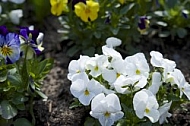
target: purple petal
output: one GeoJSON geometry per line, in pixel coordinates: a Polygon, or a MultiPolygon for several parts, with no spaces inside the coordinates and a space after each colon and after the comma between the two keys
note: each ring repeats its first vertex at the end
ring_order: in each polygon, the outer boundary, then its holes
{"type": "Polygon", "coordinates": [[[8,35],[8,31],[6,27],[6,26],[0,26],[0,34],[1,34],[5,36],[7,33],[8,35]]]}

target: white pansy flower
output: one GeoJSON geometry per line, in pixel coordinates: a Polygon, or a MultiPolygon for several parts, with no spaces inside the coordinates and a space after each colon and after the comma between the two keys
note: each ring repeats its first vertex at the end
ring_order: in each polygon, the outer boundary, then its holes
{"type": "Polygon", "coordinates": [[[73,81],[79,78],[84,78],[82,77],[86,76],[85,68],[86,62],[91,58],[87,56],[82,56],[82,54],[78,60],[73,60],[69,63],[68,70],[69,72],[67,76],[68,79],[73,81]]]}
{"type": "Polygon", "coordinates": [[[20,19],[23,15],[23,11],[20,9],[16,9],[18,10],[13,10],[9,13],[9,17],[12,23],[17,24],[21,23],[20,22],[20,19]]]}
{"type": "Polygon", "coordinates": [[[110,64],[111,65],[106,68],[102,70],[102,75],[105,80],[109,82],[110,85],[114,85],[113,84],[119,76],[124,75],[126,75],[125,64],[124,60],[119,58],[115,59],[117,60],[112,60],[110,64]]]}
{"type": "Polygon", "coordinates": [[[102,46],[102,50],[103,54],[107,56],[112,58],[113,61],[116,57],[117,60],[117,58],[121,58],[122,60],[122,58],[121,54],[114,49],[112,48],[110,48],[105,45],[106,46],[102,46]]]}
{"type": "Polygon", "coordinates": [[[106,39],[106,43],[107,47],[112,48],[117,47],[115,46],[120,46],[122,42],[121,41],[120,39],[114,37],[110,37],[106,39]]]}
{"type": "Polygon", "coordinates": [[[175,70],[171,73],[171,78],[169,79],[173,81],[171,81],[172,84],[176,84],[180,90],[180,99],[182,97],[183,93],[186,95],[189,100],[190,100],[190,84],[187,82],[186,81],[184,76],[180,70],[178,69],[173,69],[175,70]]]}
{"type": "Polygon", "coordinates": [[[159,120],[159,124],[163,124],[164,122],[168,123],[167,117],[171,117],[172,115],[172,114],[168,112],[172,103],[172,101],[168,103],[166,103],[159,108],[160,117],[159,120]]]}
{"type": "Polygon", "coordinates": [[[140,91],[135,94],[133,100],[133,106],[136,114],[138,118],[142,119],[144,117],[148,117],[152,123],[154,123],[158,121],[160,115],[158,109],[159,106],[155,96],[151,91],[144,89],[140,91]]]}
{"type": "Polygon", "coordinates": [[[70,87],[70,90],[73,95],[77,98],[78,98],[80,102],[84,105],[89,105],[91,100],[98,94],[102,92],[102,87],[99,82],[95,81],[94,79],[90,80],[89,81],[87,77],[85,78],[78,79],[73,82],[72,83],[70,87]]]}
{"type": "Polygon", "coordinates": [[[117,92],[122,94],[126,94],[131,93],[131,88],[133,91],[141,88],[142,87],[137,87],[140,85],[136,84],[138,82],[139,78],[138,76],[132,77],[121,76],[114,82],[114,86],[117,92]]]}
{"type": "Polygon", "coordinates": [[[155,51],[151,51],[150,53],[151,57],[151,61],[150,59],[151,64],[155,67],[159,67],[164,68],[163,75],[163,81],[166,81],[168,78],[169,73],[168,75],[168,73],[172,72],[175,68],[176,67],[176,63],[174,61],[163,58],[163,55],[159,52],[155,51]]]}
{"type": "Polygon", "coordinates": [[[107,57],[103,55],[95,55],[95,57],[93,57],[86,62],[86,69],[91,71],[90,72],[89,74],[93,76],[93,77],[97,77],[102,74],[102,69],[104,69],[109,64],[108,61],[107,57]]]}
{"type": "MultiPolygon", "coordinates": [[[[125,60],[126,68],[125,66],[127,74],[129,77],[138,76],[139,76],[139,82],[140,84],[145,86],[147,83],[147,79],[149,75],[149,67],[146,59],[145,58],[144,54],[142,53],[137,53],[137,54],[130,56],[126,57],[125,60]]],[[[141,87],[143,87],[142,85],[141,87]]]]}
{"type": "Polygon", "coordinates": [[[147,89],[150,91],[155,95],[156,95],[157,91],[158,93],[159,88],[161,85],[162,84],[161,79],[161,74],[158,72],[153,72],[152,77],[151,86],[147,89]]]}
{"type": "Polygon", "coordinates": [[[93,98],[91,105],[91,109],[90,114],[92,117],[97,118],[102,126],[110,126],[114,124],[114,122],[122,118],[124,114],[121,110],[121,107],[119,99],[117,95],[113,94],[109,94],[106,96],[102,93],[93,98]]]}

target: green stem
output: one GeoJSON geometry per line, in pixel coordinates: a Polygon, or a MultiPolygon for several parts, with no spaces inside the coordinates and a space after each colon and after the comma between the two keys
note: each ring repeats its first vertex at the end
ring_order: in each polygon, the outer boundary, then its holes
{"type": "Polygon", "coordinates": [[[32,125],[35,126],[36,121],[33,110],[33,97],[34,99],[33,95],[30,100],[30,104],[29,109],[30,114],[32,117],[32,125]]]}

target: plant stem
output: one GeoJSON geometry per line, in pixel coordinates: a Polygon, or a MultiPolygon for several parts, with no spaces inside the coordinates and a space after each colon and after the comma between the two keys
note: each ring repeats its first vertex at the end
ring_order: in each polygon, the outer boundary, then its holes
{"type": "Polygon", "coordinates": [[[32,125],[35,126],[36,121],[35,118],[33,110],[33,97],[34,99],[33,95],[30,100],[30,102],[29,106],[30,104],[29,109],[30,114],[32,117],[32,125]]]}

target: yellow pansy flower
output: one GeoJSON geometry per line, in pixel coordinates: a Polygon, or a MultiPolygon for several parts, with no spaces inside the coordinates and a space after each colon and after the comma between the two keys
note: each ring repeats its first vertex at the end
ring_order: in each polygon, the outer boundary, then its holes
{"type": "Polygon", "coordinates": [[[53,15],[57,15],[58,16],[62,14],[62,11],[68,12],[68,5],[67,7],[68,0],[50,0],[51,8],[51,12],[53,15]]]}
{"type": "Polygon", "coordinates": [[[98,15],[99,8],[99,4],[100,3],[96,2],[89,0],[90,1],[86,1],[86,4],[82,2],[77,3],[74,7],[75,7],[75,14],[83,20],[84,22],[93,21],[96,19],[97,19],[98,15]]]}

